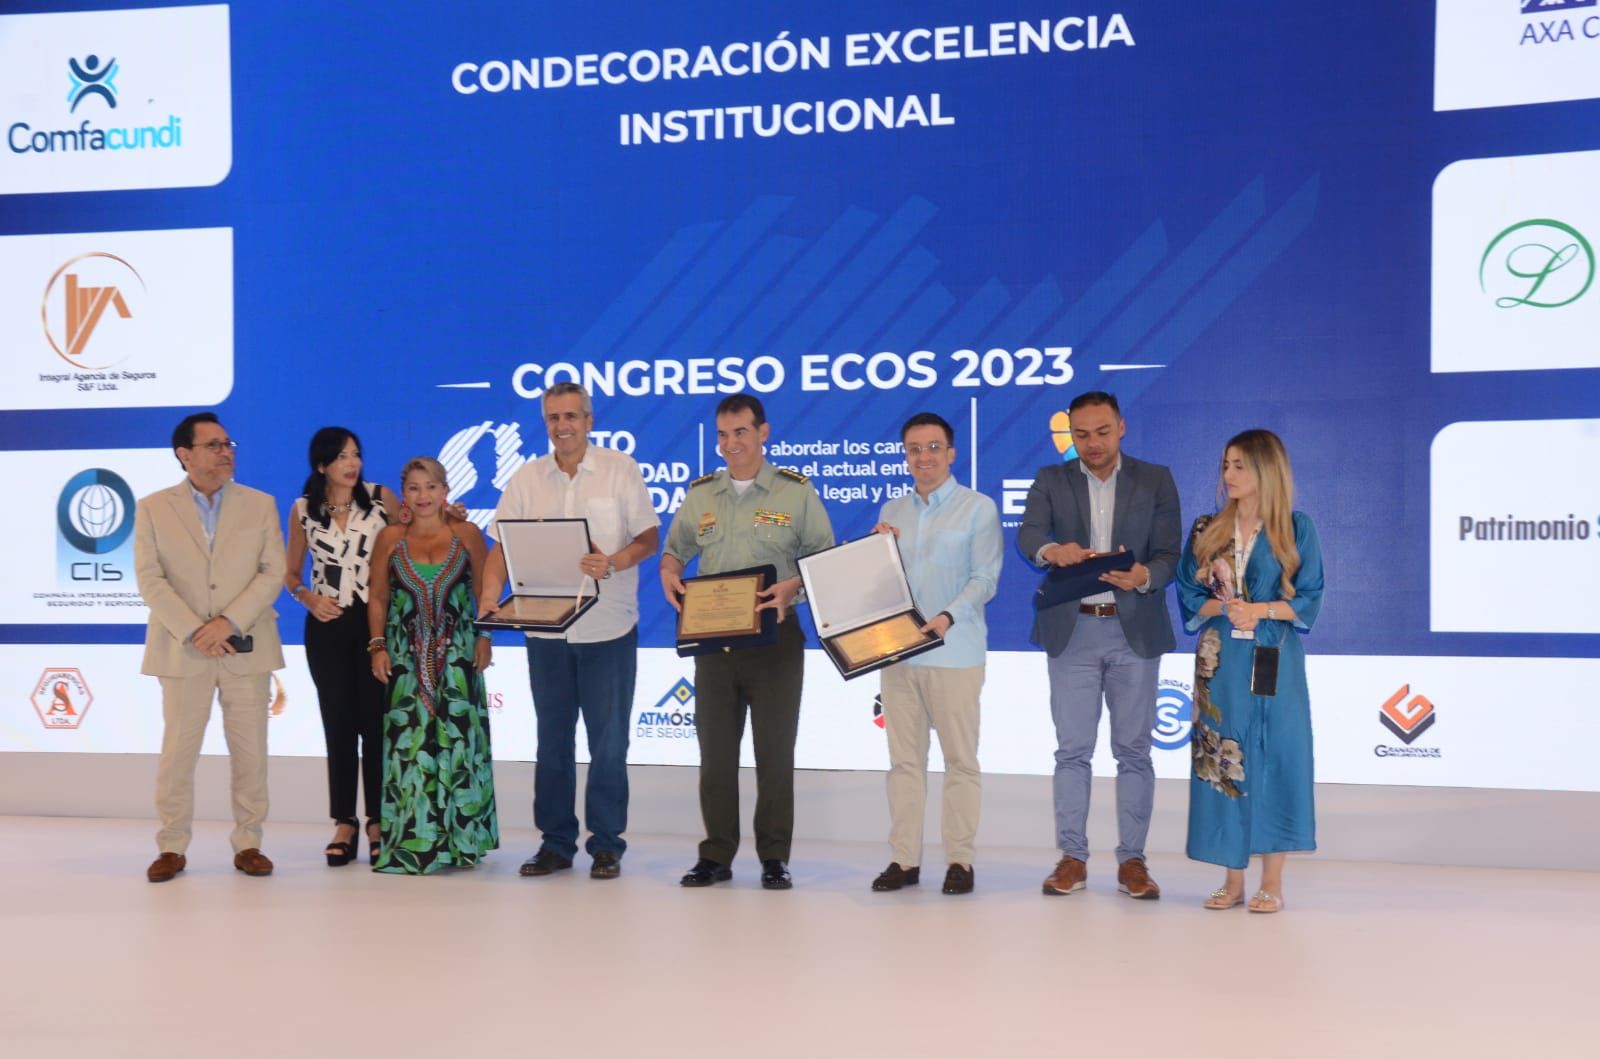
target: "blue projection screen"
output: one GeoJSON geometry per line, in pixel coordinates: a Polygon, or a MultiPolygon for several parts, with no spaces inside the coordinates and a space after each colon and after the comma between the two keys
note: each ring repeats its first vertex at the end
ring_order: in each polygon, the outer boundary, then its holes
{"type": "MultiPolygon", "coordinates": [[[[180,479],[166,438],[187,411],[215,407],[240,445],[239,480],[292,502],[315,428],[341,423],[361,434],[370,478],[392,484],[411,455],[438,455],[460,500],[484,523],[510,474],[547,449],[538,400],[547,383],[577,379],[595,393],[596,443],[635,455],[665,525],[694,478],[719,466],[711,410],[729,392],[758,393],[773,425],[769,458],[813,478],[842,539],[869,531],[884,500],[908,488],[898,426],[912,412],[936,410],[958,426],[957,476],[1000,504],[1009,550],[991,622],[982,760],[989,772],[1048,773],[1053,763],[1043,655],[1027,642],[1036,574],[1013,546],[1024,495],[1038,468],[1072,456],[1065,407],[1078,391],[1113,390],[1127,414],[1126,452],[1173,468],[1188,521],[1213,508],[1224,439],[1252,425],[1280,433],[1326,550],[1329,594],[1308,646],[1320,781],[1600,790],[1589,752],[1600,729],[1600,283],[1600,7],[1592,0],[1444,0],[1431,4],[977,2],[555,5],[465,0],[455,3],[238,4],[134,8],[21,2],[0,18],[0,459],[14,498],[0,596],[0,750],[153,752],[161,732],[157,682],[137,674],[145,613],[133,582],[130,529],[136,498],[180,479]]],[[[633,762],[695,762],[693,665],[676,657],[653,563],[644,570],[633,762]]],[[[845,683],[811,651],[797,761],[813,768],[886,768],[874,678],[845,683]]],[[[520,646],[506,637],[489,674],[497,754],[527,760],[537,751],[520,646]]],[[[320,755],[316,701],[299,646],[273,685],[273,752],[320,755]]],[[[1192,660],[1164,659],[1155,737],[1159,775],[1187,775],[1192,660]]],[[[278,609],[286,643],[301,643],[304,612],[285,596],[278,609]]]]}

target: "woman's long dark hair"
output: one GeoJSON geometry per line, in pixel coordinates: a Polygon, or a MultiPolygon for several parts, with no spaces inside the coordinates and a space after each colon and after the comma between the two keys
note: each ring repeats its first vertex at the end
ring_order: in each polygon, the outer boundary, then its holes
{"type": "MultiPolygon", "coordinates": [[[[338,460],[347,440],[354,443],[359,453],[363,446],[354,431],[338,426],[320,428],[312,437],[308,454],[311,472],[304,484],[302,494],[307,499],[307,514],[325,527],[331,523],[331,513],[326,510],[326,476],[320,469],[338,460]]],[[[371,512],[375,501],[359,477],[352,490],[352,502],[360,507],[363,512],[371,512]]]]}

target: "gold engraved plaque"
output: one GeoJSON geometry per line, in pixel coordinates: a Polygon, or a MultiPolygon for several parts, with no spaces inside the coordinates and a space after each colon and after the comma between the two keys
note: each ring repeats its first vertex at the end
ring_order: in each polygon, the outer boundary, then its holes
{"type": "Polygon", "coordinates": [[[501,627],[520,628],[559,627],[573,615],[578,603],[572,596],[513,596],[504,601],[497,609],[493,615],[482,620],[480,624],[501,627]]]}
{"type": "Polygon", "coordinates": [[[931,633],[924,633],[912,614],[905,613],[840,635],[830,641],[850,669],[870,664],[938,638],[931,633]]]}
{"type": "Polygon", "coordinates": [[[762,576],[758,572],[727,577],[708,576],[685,581],[678,627],[678,640],[760,634],[761,620],[757,611],[758,595],[762,588],[762,576]]]}

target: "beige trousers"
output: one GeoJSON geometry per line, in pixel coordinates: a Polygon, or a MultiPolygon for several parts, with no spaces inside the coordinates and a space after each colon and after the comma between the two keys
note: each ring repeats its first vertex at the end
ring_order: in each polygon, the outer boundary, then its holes
{"type": "Polygon", "coordinates": [[[219,662],[211,662],[203,673],[183,678],[160,677],[163,702],[164,732],[156,785],[156,806],[161,826],[156,839],[160,852],[185,853],[192,834],[195,770],[214,698],[220,699],[224,730],[230,759],[232,806],[235,826],[230,837],[234,852],[261,846],[262,827],[268,811],[267,759],[269,695],[269,673],[236,675],[224,670],[219,662]]]}
{"type": "Polygon", "coordinates": [[[981,802],[981,779],[977,755],[980,713],[979,698],[986,667],[944,668],[899,663],[881,670],[881,689],[890,762],[887,784],[891,815],[890,843],[894,860],[906,868],[921,865],[930,727],[937,733],[946,766],[942,805],[942,838],[945,863],[972,865],[981,802]]]}

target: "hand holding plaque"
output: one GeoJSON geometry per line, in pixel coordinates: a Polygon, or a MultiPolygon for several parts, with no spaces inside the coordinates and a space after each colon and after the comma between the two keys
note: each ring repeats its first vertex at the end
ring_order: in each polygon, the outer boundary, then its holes
{"type": "Polygon", "coordinates": [[[895,534],[878,532],[798,560],[822,646],[845,680],[851,679],[943,645],[940,637],[915,607],[895,534]]]}
{"type": "Polygon", "coordinates": [[[584,574],[579,563],[593,551],[586,519],[501,519],[496,525],[500,547],[504,550],[510,595],[476,621],[480,629],[500,628],[558,633],[568,630],[598,599],[598,582],[584,574]]]}
{"type": "Polygon", "coordinates": [[[682,579],[684,590],[678,615],[677,650],[681,658],[719,650],[728,651],[772,643],[776,640],[777,610],[772,607],[761,608],[761,594],[776,582],[776,567],[768,566],[682,579]]]}

